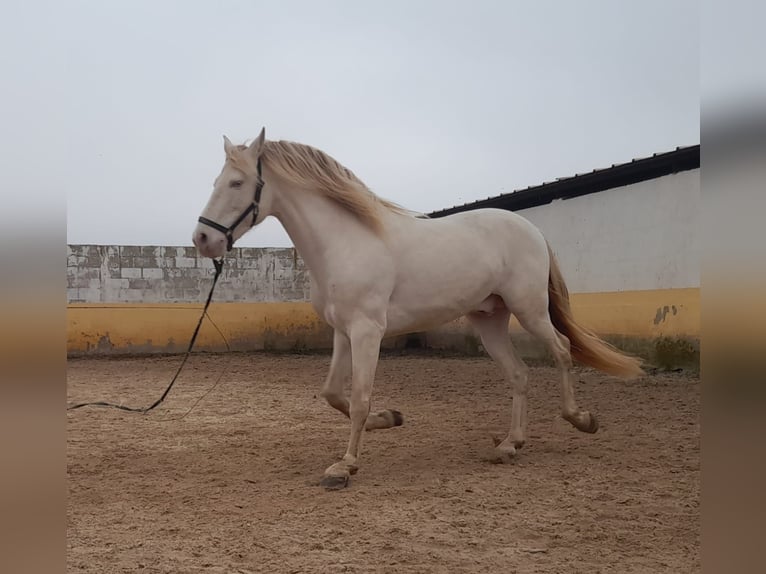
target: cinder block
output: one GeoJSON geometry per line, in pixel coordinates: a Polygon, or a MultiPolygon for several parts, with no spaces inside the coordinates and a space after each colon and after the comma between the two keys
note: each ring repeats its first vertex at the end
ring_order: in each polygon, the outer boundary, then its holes
{"type": "Polygon", "coordinates": [[[70,254],[67,258],[67,267],[77,267],[85,264],[86,258],[80,256],[76,254],[70,254]]]}
{"type": "Polygon", "coordinates": [[[224,273],[240,268],[240,260],[235,258],[227,257],[224,260],[223,269],[224,273]]]}
{"type": "Polygon", "coordinates": [[[264,257],[242,257],[239,261],[239,265],[238,265],[240,269],[263,269],[268,268],[269,260],[264,257]]]}
{"type": "Polygon", "coordinates": [[[187,277],[183,277],[175,280],[173,284],[174,287],[186,289],[199,289],[200,283],[199,279],[187,277]]]}
{"type": "Polygon", "coordinates": [[[194,268],[182,268],[178,269],[174,268],[161,268],[163,279],[170,284],[180,279],[192,277],[198,279],[206,276],[205,270],[194,268]]]}
{"type": "Polygon", "coordinates": [[[183,289],[171,288],[166,288],[163,294],[163,300],[170,302],[183,302],[184,295],[183,293],[183,289]]]}
{"type": "Polygon", "coordinates": [[[112,272],[118,272],[122,265],[120,253],[119,246],[105,246],[104,249],[103,258],[107,263],[107,268],[112,272]]]}
{"type": "Polygon", "coordinates": [[[89,278],[85,276],[78,276],[71,282],[71,286],[82,289],[101,289],[101,280],[98,278],[89,278]]]}
{"type": "Polygon", "coordinates": [[[155,257],[139,256],[133,258],[133,266],[137,267],[146,268],[158,268],[160,259],[155,257]]]}
{"type": "Polygon", "coordinates": [[[175,266],[175,261],[176,255],[164,255],[157,259],[158,267],[165,269],[174,268],[175,266]]]}
{"type": "Polygon", "coordinates": [[[79,268],[77,271],[77,275],[78,279],[83,279],[87,280],[94,279],[101,279],[101,272],[100,268],[87,268],[79,268]]]}
{"type": "Polygon", "coordinates": [[[140,266],[135,263],[135,257],[129,256],[120,256],[119,262],[121,267],[138,267],[140,266]]]}
{"type": "Polygon", "coordinates": [[[135,279],[142,277],[142,269],[135,267],[123,267],[120,272],[120,278],[135,279]]]}
{"type": "Polygon", "coordinates": [[[161,246],[160,249],[160,258],[165,259],[174,258],[178,256],[184,256],[183,249],[179,247],[173,246],[161,246]]]}
{"type": "Polygon", "coordinates": [[[185,257],[196,258],[198,254],[195,247],[181,246],[166,246],[161,248],[160,255],[163,258],[168,258],[172,259],[178,257],[185,257]]]}
{"type": "Polygon", "coordinates": [[[141,246],[141,256],[157,258],[161,257],[161,248],[158,246],[141,246]]]}
{"type": "Polygon", "coordinates": [[[162,271],[162,276],[165,281],[171,282],[179,278],[186,276],[190,269],[177,269],[173,267],[164,267],[158,271],[162,271]]]}
{"type": "Polygon", "coordinates": [[[141,256],[141,246],[120,246],[120,258],[123,259],[127,257],[137,257],[141,256]]]}
{"type": "Polygon", "coordinates": [[[119,302],[135,303],[140,302],[144,302],[143,292],[139,289],[120,289],[117,295],[119,302]]]}
{"type": "Polygon", "coordinates": [[[149,280],[141,278],[130,278],[129,281],[129,290],[139,290],[146,289],[150,288],[150,284],[149,280]]]}
{"type": "Polygon", "coordinates": [[[196,258],[182,257],[175,257],[175,268],[193,268],[197,266],[197,262],[196,258]]]}
{"type": "Polygon", "coordinates": [[[192,269],[185,269],[184,271],[186,272],[185,276],[189,277],[193,277],[205,281],[211,281],[215,273],[215,269],[200,268],[199,267],[192,269]]]}
{"type": "Polygon", "coordinates": [[[121,278],[121,271],[119,267],[115,268],[109,267],[108,265],[100,268],[101,273],[101,277],[105,279],[108,278],[121,278]]]}
{"type": "Polygon", "coordinates": [[[246,275],[245,271],[241,269],[234,268],[224,269],[224,274],[227,280],[231,282],[236,283],[240,282],[246,275]]]}
{"type": "Polygon", "coordinates": [[[141,270],[143,278],[148,279],[163,279],[166,270],[158,268],[145,268],[141,270]]]}
{"type": "Polygon", "coordinates": [[[89,258],[86,263],[87,267],[92,269],[96,269],[100,271],[103,267],[104,266],[104,262],[100,257],[98,258],[89,258]]]}
{"type": "Polygon", "coordinates": [[[106,298],[104,292],[99,288],[79,288],[77,298],[82,302],[92,303],[96,303],[106,301],[112,301],[113,299],[106,298]]]}
{"type": "Polygon", "coordinates": [[[160,303],[165,302],[165,300],[160,289],[148,289],[140,291],[141,295],[141,301],[145,303],[160,303]]]}
{"type": "Polygon", "coordinates": [[[158,297],[167,286],[167,283],[162,279],[143,279],[148,283],[144,290],[153,291],[158,294],[158,297]]]}
{"type": "Polygon", "coordinates": [[[102,281],[104,289],[125,289],[129,288],[129,279],[123,279],[109,278],[102,281]]]}
{"type": "Polygon", "coordinates": [[[100,257],[100,246],[89,244],[84,245],[79,245],[79,255],[87,257],[100,257]]]}
{"type": "Polygon", "coordinates": [[[275,282],[292,281],[292,269],[276,268],[275,267],[272,277],[275,282]]]}
{"type": "MultiPolygon", "coordinates": [[[[183,295],[184,299],[188,301],[196,301],[200,300],[203,295],[200,289],[195,288],[193,289],[183,289],[183,295]]],[[[205,292],[204,296],[208,295],[205,292]]]]}
{"type": "Polygon", "coordinates": [[[293,289],[283,292],[282,295],[281,300],[292,302],[300,302],[304,301],[304,296],[302,291],[293,289]]]}

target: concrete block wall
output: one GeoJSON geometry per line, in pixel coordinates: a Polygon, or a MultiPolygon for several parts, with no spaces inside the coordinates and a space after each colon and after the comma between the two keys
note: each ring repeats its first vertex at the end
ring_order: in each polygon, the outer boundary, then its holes
{"type": "MultiPolygon", "coordinates": [[[[189,303],[204,302],[214,275],[214,268],[211,259],[199,257],[194,247],[79,245],[68,245],[67,250],[67,298],[69,303],[189,303]]],[[[294,248],[235,248],[226,256],[223,273],[216,288],[215,302],[309,302],[310,294],[308,270],[294,248]]]]}

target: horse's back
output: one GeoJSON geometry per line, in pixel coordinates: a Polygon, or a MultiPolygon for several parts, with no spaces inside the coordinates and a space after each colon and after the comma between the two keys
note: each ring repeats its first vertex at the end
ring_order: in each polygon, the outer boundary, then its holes
{"type": "Polygon", "coordinates": [[[492,233],[527,233],[538,234],[539,230],[527,219],[519,214],[512,211],[495,208],[481,208],[457,213],[441,218],[428,220],[432,221],[439,221],[457,226],[475,230],[485,230],[492,233]]]}
{"type": "Polygon", "coordinates": [[[392,233],[392,252],[396,273],[395,287],[390,299],[389,322],[395,330],[439,324],[453,319],[478,308],[487,297],[498,292],[515,277],[547,275],[548,256],[544,238],[534,225],[519,215],[499,209],[485,209],[461,213],[436,219],[410,219],[392,233]]]}
{"type": "Polygon", "coordinates": [[[493,253],[507,260],[510,253],[528,253],[534,256],[545,255],[547,251],[544,237],[535,225],[519,214],[505,210],[493,208],[482,208],[458,213],[434,219],[411,219],[408,225],[398,235],[399,248],[403,256],[405,252],[420,251],[420,245],[429,245],[435,242],[444,247],[449,247],[446,253],[448,259],[452,259],[463,253],[469,254],[478,250],[489,255],[493,253]]]}

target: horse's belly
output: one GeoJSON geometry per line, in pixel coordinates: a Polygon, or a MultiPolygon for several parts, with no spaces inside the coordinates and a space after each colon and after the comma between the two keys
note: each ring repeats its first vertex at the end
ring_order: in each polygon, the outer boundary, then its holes
{"type": "Polygon", "coordinates": [[[415,313],[407,313],[402,311],[390,310],[387,316],[387,324],[386,335],[390,336],[428,330],[449,322],[458,318],[465,313],[457,311],[447,310],[443,310],[439,312],[425,313],[421,312],[415,313]]]}
{"type": "Polygon", "coordinates": [[[389,307],[387,315],[387,326],[386,335],[390,336],[428,330],[435,328],[459,318],[468,313],[477,311],[490,314],[495,311],[503,302],[498,296],[489,294],[489,296],[484,295],[465,301],[439,305],[424,302],[421,306],[410,308],[394,304],[389,307]]]}
{"type": "MultiPolygon", "coordinates": [[[[387,311],[387,334],[393,335],[428,330],[452,321],[472,311],[479,309],[483,303],[492,293],[495,286],[495,280],[489,270],[478,269],[475,265],[471,274],[455,273],[450,269],[440,269],[430,273],[426,281],[414,280],[398,285],[392,294],[387,311]]],[[[456,265],[458,269],[466,266],[456,265]]],[[[412,271],[409,276],[417,275],[412,271]]]]}

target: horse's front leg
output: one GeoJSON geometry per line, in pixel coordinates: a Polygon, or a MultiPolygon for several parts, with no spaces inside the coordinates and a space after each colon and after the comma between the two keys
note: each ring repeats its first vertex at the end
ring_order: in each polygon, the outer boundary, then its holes
{"type": "Polygon", "coordinates": [[[320,484],[329,489],[338,489],[346,486],[351,475],[357,472],[362,436],[370,410],[372,389],[379,356],[381,340],[385,329],[372,320],[365,320],[354,324],[349,331],[352,362],[352,383],[349,413],[351,424],[350,437],[346,453],[341,460],[328,468],[325,472],[320,484]]]}
{"type": "MultiPolygon", "coordinates": [[[[320,392],[321,396],[334,408],[343,413],[346,417],[350,417],[349,402],[344,395],[344,385],[351,377],[352,366],[350,341],[344,333],[336,328],[334,335],[333,353],[329,372],[320,392]]],[[[403,425],[404,418],[400,411],[391,409],[385,409],[377,412],[370,412],[365,423],[365,430],[385,429],[403,425]]]]}
{"type": "Polygon", "coordinates": [[[348,417],[349,415],[349,401],[344,395],[344,386],[346,382],[351,376],[351,351],[350,342],[347,336],[337,329],[334,332],[333,351],[329,373],[321,390],[320,395],[334,408],[341,412],[348,417]]]}

